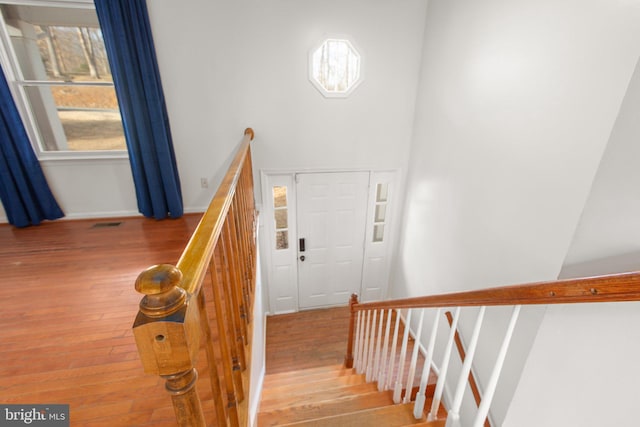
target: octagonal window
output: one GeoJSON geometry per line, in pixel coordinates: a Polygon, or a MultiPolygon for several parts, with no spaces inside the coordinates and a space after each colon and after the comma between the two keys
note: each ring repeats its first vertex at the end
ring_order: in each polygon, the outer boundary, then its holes
{"type": "Polygon", "coordinates": [[[328,97],[345,97],[349,95],[361,81],[361,58],[359,53],[347,39],[328,38],[321,43],[316,49],[312,50],[310,57],[310,80],[322,94],[328,97]]]}

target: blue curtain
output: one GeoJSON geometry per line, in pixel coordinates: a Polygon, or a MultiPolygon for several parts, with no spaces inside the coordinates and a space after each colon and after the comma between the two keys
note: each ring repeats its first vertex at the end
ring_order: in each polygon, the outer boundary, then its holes
{"type": "Polygon", "coordinates": [[[18,112],[2,69],[0,69],[0,199],[4,207],[9,222],[17,227],[24,227],[41,223],[45,219],[51,220],[63,217],[64,215],[52,194],[49,188],[39,163],[32,148],[25,129],[18,112]]]}
{"type": "Polygon", "coordinates": [[[183,212],[182,196],[170,129],[145,0],[94,0],[108,55],[123,122],[124,129],[135,186],[139,210],[143,215],[159,219],[182,216],[183,212]]]}

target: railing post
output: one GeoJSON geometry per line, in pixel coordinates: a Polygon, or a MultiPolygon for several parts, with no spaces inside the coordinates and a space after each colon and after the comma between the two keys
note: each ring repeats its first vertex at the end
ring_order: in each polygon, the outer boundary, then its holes
{"type": "Polygon", "coordinates": [[[402,386],[404,371],[407,350],[408,344],[409,334],[413,309],[407,309],[407,315],[406,320],[404,324],[404,330],[400,356],[398,363],[398,372],[395,383],[393,397],[393,401],[397,404],[401,402],[401,398],[402,386]]]}
{"type": "Polygon", "coordinates": [[[350,315],[348,336],[347,345],[347,352],[345,358],[345,368],[353,368],[353,363],[354,359],[353,354],[354,332],[355,324],[355,318],[356,314],[354,308],[354,307],[358,302],[358,297],[356,294],[352,294],[349,302],[350,308],[350,315]]]}
{"type": "Polygon", "coordinates": [[[438,330],[441,309],[438,308],[435,314],[428,345],[426,357],[421,377],[420,386],[414,405],[414,418],[419,419],[423,417],[424,408],[426,401],[426,392],[428,380],[430,375],[436,338],[438,330]]]}
{"type": "Polygon", "coordinates": [[[377,322],[377,310],[373,310],[371,325],[369,336],[370,336],[369,345],[367,352],[367,364],[365,368],[366,378],[367,382],[371,381],[373,376],[374,360],[375,357],[374,352],[376,337],[375,331],[377,322]]]}
{"type": "Polygon", "coordinates": [[[392,319],[393,315],[393,308],[386,311],[388,311],[386,327],[384,337],[384,343],[382,352],[381,359],[380,367],[377,382],[378,380],[378,390],[383,392],[386,388],[386,377],[388,369],[388,364],[387,359],[389,339],[390,329],[392,319]]]}
{"type": "Polygon", "coordinates": [[[166,379],[166,389],[171,395],[178,426],[184,427],[206,426],[200,400],[195,387],[197,376],[195,366],[199,348],[200,324],[199,308],[196,300],[181,287],[182,273],[172,265],[164,264],[150,267],[139,275],[135,284],[135,289],[145,295],[140,302],[140,309],[133,327],[134,336],[145,372],[159,375],[166,379]]]}
{"type": "Polygon", "coordinates": [[[488,383],[485,392],[485,394],[478,409],[473,425],[473,427],[481,427],[488,415],[490,406],[496,389],[497,384],[504,362],[509,345],[520,313],[521,305],[516,305],[513,309],[511,317],[501,346],[488,383]]]}
{"type": "MultiPolygon", "coordinates": [[[[209,321],[209,317],[207,311],[204,290],[200,290],[198,297],[198,304],[200,312],[201,323],[205,340],[205,349],[207,357],[207,362],[209,367],[213,367],[217,366],[216,358],[214,348],[213,346],[214,342],[209,321]]],[[[209,371],[209,376],[212,395],[216,411],[217,420],[226,420],[226,410],[223,397],[222,387],[218,370],[211,368],[209,371]]]]}
{"type": "Polygon", "coordinates": [[[411,359],[409,372],[407,376],[406,390],[403,402],[405,403],[409,403],[411,399],[411,392],[415,378],[415,374],[417,362],[418,357],[419,345],[421,339],[423,323],[424,323],[424,315],[425,309],[421,309],[417,332],[416,332],[412,355],[411,359]]]}
{"type": "Polygon", "coordinates": [[[385,390],[389,389],[393,386],[394,373],[394,369],[396,354],[397,344],[399,331],[400,319],[400,312],[396,310],[396,316],[392,341],[392,346],[390,352],[389,361],[389,365],[387,373],[386,380],[385,390]]]}
{"type": "Polygon", "coordinates": [[[446,427],[460,426],[460,411],[469,376],[471,372],[471,368],[483,321],[486,308],[486,306],[482,306],[478,313],[467,352],[464,360],[455,391],[453,402],[447,416],[446,427]]]}
{"type": "Polygon", "coordinates": [[[447,375],[453,344],[461,309],[460,307],[456,307],[451,329],[444,352],[437,383],[432,402],[431,409],[427,417],[427,421],[433,421],[437,419],[439,408],[441,402],[447,375]]]}
{"type": "Polygon", "coordinates": [[[205,424],[201,403],[196,391],[196,384],[198,376],[194,367],[190,370],[173,375],[165,375],[161,376],[166,380],[165,388],[171,397],[177,422],[181,426],[204,426],[205,424]]]}
{"type": "Polygon", "coordinates": [[[381,352],[383,337],[382,330],[383,332],[384,316],[385,310],[381,308],[380,312],[380,316],[376,344],[375,353],[375,357],[372,374],[373,379],[376,380],[379,378],[381,352]]]}

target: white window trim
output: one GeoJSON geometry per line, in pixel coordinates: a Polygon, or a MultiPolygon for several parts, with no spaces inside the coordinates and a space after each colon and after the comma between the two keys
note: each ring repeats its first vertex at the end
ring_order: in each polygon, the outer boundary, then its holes
{"type": "MultiPolygon", "coordinates": [[[[16,68],[18,61],[11,47],[10,37],[4,22],[4,18],[0,10],[0,62],[19,113],[25,125],[25,129],[38,159],[45,161],[55,160],[116,159],[128,159],[128,150],[64,151],[45,151],[41,149],[40,137],[37,131],[37,123],[30,108],[28,108],[27,96],[24,90],[24,85],[20,70],[16,68]]],[[[44,6],[87,9],[96,9],[92,0],[57,0],[53,1],[43,0],[0,0],[0,4],[31,6],[44,6]]]]}

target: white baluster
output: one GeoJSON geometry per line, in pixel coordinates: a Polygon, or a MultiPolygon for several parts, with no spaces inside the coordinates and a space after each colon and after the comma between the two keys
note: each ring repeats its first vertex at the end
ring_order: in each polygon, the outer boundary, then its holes
{"type": "Polygon", "coordinates": [[[389,369],[387,375],[385,390],[390,389],[393,384],[395,362],[398,337],[399,332],[400,318],[400,311],[396,309],[396,318],[395,322],[394,333],[392,341],[392,347],[389,360],[389,369]]]}
{"type": "Polygon", "coordinates": [[[390,336],[390,328],[392,319],[393,309],[389,309],[388,312],[385,332],[383,349],[381,357],[381,364],[379,372],[378,381],[378,390],[381,391],[385,390],[387,370],[389,365],[387,361],[389,334],[390,336]]]}
{"type": "Polygon", "coordinates": [[[361,311],[358,311],[356,317],[355,335],[354,350],[354,366],[356,370],[359,365],[360,353],[359,349],[361,336],[360,335],[361,311]]]}
{"type": "Polygon", "coordinates": [[[482,306],[478,313],[471,340],[467,349],[465,358],[456,388],[455,396],[452,404],[447,416],[446,427],[452,427],[459,426],[460,421],[460,410],[462,403],[464,392],[465,391],[471,369],[473,359],[477,345],[478,339],[486,308],[485,306],[482,306]]]}
{"type": "Polygon", "coordinates": [[[368,362],[366,370],[366,382],[370,382],[373,381],[374,350],[375,342],[375,330],[377,318],[377,310],[374,310],[373,313],[371,325],[369,345],[368,354],[368,362]]]}
{"type": "Polygon", "coordinates": [[[369,351],[368,353],[370,335],[371,315],[371,310],[367,310],[366,317],[366,323],[364,339],[363,348],[363,361],[361,371],[357,373],[361,374],[365,373],[368,365],[368,360],[369,351]]]}
{"type": "Polygon", "coordinates": [[[445,383],[452,349],[454,341],[455,333],[460,313],[460,307],[457,307],[455,311],[454,317],[445,350],[435,391],[430,412],[427,418],[428,422],[437,419],[437,414],[441,401],[445,383]]]}
{"type": "Polygon", "coordinates": [[[520,311],[521,305],[514,306],[511,318],[500,349],[492,372],[473,424],[473,427],[481,427],[488,414],[489,410],[496,388],[497,384],[504,362],[506,355],[520,311]]]}
{"type": "Polygon", "coordinates": [[[417,419],[422,419],[426,399],[426,390],[431,370],[431,366],[433,358],[433,354],[435,346],[435,342],[441,313],[441,309],[439,307],[436,312],[432,327],[425,361],[421,377],[420,386],[414,405],[414,417],[417,419]]]}
{"type": "Polygon", "coordinates": [[[356,367],[356,372],[360,375],[363,371],[364,351],[363,351],[365,340],[366,312],[360,312],[361,315],[360,328],[359,352],[359,356],[358,363],[356,367]]]}
{"type": "Polygon", "coordinates": [[[384,309],[380,309],[380,315],[379,324],[376,342],[375,356],[371,381],[376,380],[379,376],[381,351],[381,347],[383,338],[382,335],[382,331],[384,320],[384,309]]]}
{"type": "Polygon", "coordinates": [[[402,403],[409,403],[411,396],[411,391],[413,387],[414,380],[418,356],[419,344],[421,337],[422,330],[424,318],[425,309],[421,309],[419,322],[418,327],[415,338],[411,360],[409,372],[407,378],[405,395],[402,403]]]}
{"type": "Polygon", "coordinates": [[[400,356],[398,369],[398,373],[395,384],[393,396],[393,401],[397,404],[401,402],[402,382],[402,378],[404,373],[404,369],[409,333],[411,318],[413,309],[408,309],[407,320],[406,318],[400,356]]]}

